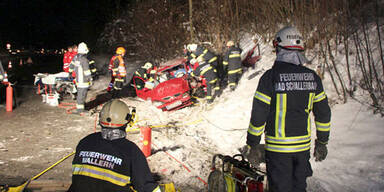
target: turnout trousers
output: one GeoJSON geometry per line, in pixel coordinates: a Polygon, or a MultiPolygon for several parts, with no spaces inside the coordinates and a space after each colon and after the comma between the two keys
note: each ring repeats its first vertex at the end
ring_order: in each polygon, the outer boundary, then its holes
{"type": "Polygon", "coordinates": [[[77,98],[76,96],[77,103],[76,108],[79,110],[84,110],[85,107],[84,106],[86,100],[88,89],[89,88],[77,88],[77,98]]]}
{"type": "Polygon", "coordinates": [[[240,80],[242,73],[241,69],[240,71],[233,73],[228,73],[228,85],[232,88],[230,89],[234,89],[237,85],[239,80],[240,80]]]}
{"type": "Polygon", "coordinates": [[[213,69],[208,71],[204,74],[205,80],[206,78],[207,92],[206,99],[214,99],[214,98],[216,95],[216,93],[219,89],[218,82],[218,78],[216,73],[213,69]],[[214,93],[212,94],[212,89],[214,93]]]}
{"type": "Polygon", "coordinates": [[[270,192],[305,192],[307,187],[306,178],[312,176],[312,169],[309,161],[310,157],[310,151],[291,153],[280,153],[276,152],[266,151],[266,158],[267,174],[270,192]]]}

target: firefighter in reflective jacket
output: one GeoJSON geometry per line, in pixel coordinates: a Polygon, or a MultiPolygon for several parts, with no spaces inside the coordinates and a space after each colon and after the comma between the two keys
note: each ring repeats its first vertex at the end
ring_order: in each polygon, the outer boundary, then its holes
{"type": "Polygon", "coordinates": [[[78,114],[82,113],[86,110],[84,110],[84,106],[87,95],[88,89],[92,81],[91,72],[89,68],[89,61],[87,58],[87,54],[89,51],[87,45],[83,42],[79,44],[78,49],[78,53],[73,59],[69,67],[69,76],[71,76],[71,73],[74,72],[76,77],[75,76],[75,81],[77,89],[77,95],[76,99],[77,101],[76,110],[71,113],[78,114]]]}
{"type": "Polygon", "coordinates": [[[105,104],[102,109],[99,116],[99,123],[101,127],[101,132],[91,134],[82,139],[78,144],[76,148],[76,153],[72,163],[72,184],[68,191],[71,192],[96,192],[119,191],[124,191],[128,192],[133,191],[156,192],[161,192],[158,183],[154,181],[153,177],[151,173],[146,159],[144,155],[136,144],[126,139],[126,128],[132,119],[132,113],[128,106],[122,101],[115,99],[105,104]]]}
{"type": "Polygon", "coordinates": [[[95,61],[92,56],[88,56],[89,60],[89,68],[91,72],[92,78],[94,80],[96,80],[98,78],[97,69],[95,61]]]}
{"type": "Polygon", "coordinates": [[[217,66],[217,57],[207,49],[203,47],[196,44],[190,44],[187,46],[187,50],[191,53],[191,57],[195,59],[199,62],[199,66],[190,74],[193,76],[206,78],[207,90],[206,99],[209,103],[213,102],[218,90],[219,90],[217,72],[216,68],[217,66]],[[213,96],[212,94],[213,91],[213,96]]]}
{"type": "Polygon", "coordinates": [[[126,52],[125,48],[121,47],[118,47],[116,50],[116,54],[112,57],[110,63],[109,68],[112,72],[112,77],[111,82],[115,91],[115,94],[117,94],[116,90],[117,91],[119,91],[123,88],[124,82],[124,80],[126,76],[126,69],[124,61],[124,56],[126,52]]]}
{"type": "Polygon", "coordinates": [[[153,64],[150,62],[146,62],[143,66],[136,70],[135,75],[134,73],[135,81],[135,85],[138,90],[140,90],[144,88],[147,81],[151,79],[151,72],[150,74],[152,67],[153,69],[153,64]]]}
{"type": "Polygon", "coordinates": [[[293,192],[299,192],[306,191],[306,178],[312,175],[312,171],[310,163],[311,127],[310,113],[313,112],[316,128],[316,134],[317,138],[315,142],[314,156],[316,161],[321,161],[325,159],[327,155],[327,145],[329,137],[331,113],[326,94],[324,92],[321,80],[317,74],[312,70],[301,65],[309,61],[305,57],[302,52],[304,50],[302,36],[295,27],[285,27],[278,32],[275,38],[274,43],[277,55],[276,60],[272,68],[263,74],[260,80],[254,97],[251,117],[247,135],[247,144],[250,148],[248,159],[251,163],[258,160],[256,156],[258,147],[262,134],[265,133],[265,156],[269,186],[271,191],[276,192],[288,191],[293,192]]]}
{"type": "Polygon", "coordinates": [[[240,78],[242,73],[241,54],[242,50],[239,48],[235,46],[234,42],[230,40],[231,41],[228,41],[226,45],[228,49],[224,56],[223,61],[224,71],[227,71],[228,77],[228,84],[230,87],[231,91],[235,90],[235,89],[240,78]]]}

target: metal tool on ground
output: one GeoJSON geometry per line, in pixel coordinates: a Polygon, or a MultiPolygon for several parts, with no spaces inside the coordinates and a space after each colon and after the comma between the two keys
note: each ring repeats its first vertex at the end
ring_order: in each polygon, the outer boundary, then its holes
{"type": "Polygon", "coordinates": [[[74,154],[75,154],[75,151],[64,157],[49,167],[33,177],[21,185],[12,187],[6,185],[4,186],[0,186],[0,192],[23,192],[26,188],[30,182],[37,179],[44,174],[62,162],[74,154]]]}
{"type": "Polygon", "coordinates": [[[241,154],[234,155],[233,157],[229,156],[225,156],[220,154],[213,155],[213,158],[211,168],[211,172],[208,178],[208,192],[263,192],[264,188],[263,179],[264,181],[264,173],[254,168],[245,160],[243,155],[241,154]],[[221,166],[221,170],[216,168],[216,159],[218,158],[222,160],[221,166]],[[236,159],[241,156],[241,160],[236,159]]]}

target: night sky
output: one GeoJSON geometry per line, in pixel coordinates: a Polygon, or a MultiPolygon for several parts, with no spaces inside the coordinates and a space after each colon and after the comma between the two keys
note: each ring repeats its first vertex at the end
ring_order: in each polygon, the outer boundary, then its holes
{"type": "Polygon", "coordinates": [[[5,43],[10,42],[13,47],[24,48],[64,48],[72,44],[78,43],[83,41],[91,45],[95,43],[98,36],[104,28],[104,24],[112,19],[116,14],[117,10],[126,5],[128,1],[114,0],[0,0],[0,46],[5,48],[5,43]]]}

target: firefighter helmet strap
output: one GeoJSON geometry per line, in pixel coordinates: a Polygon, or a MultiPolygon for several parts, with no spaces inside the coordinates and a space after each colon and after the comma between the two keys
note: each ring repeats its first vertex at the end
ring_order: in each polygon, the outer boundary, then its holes
{"type": "Polygon", "coordinates": [[[124,131],[121,127],[121,129],[111,128],[106,128],[102,127],[101,130],[101,134],[103,139],[109,140],[111,140],[109,141],[124,138],[126,137],[125,125],[124,127],[124,131]]]}

